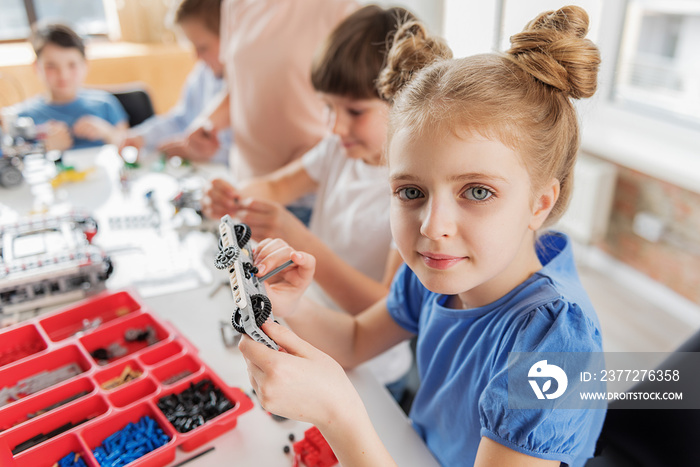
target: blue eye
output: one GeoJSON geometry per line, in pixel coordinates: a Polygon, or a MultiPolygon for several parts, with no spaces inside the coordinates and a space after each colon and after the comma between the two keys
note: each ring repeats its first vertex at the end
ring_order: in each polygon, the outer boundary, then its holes
{"type": "Polygon", "coordinates": [[[492,191],[484,187],[476,186],[478,187],[471,187],[465,191],[465,198],[476,201],[484,201],[488,199],[493,195],[492,191]]]}
{"type": "Polygon", "coordinates": [[[398,197],[403,200],[412,200],[424,197],[423,193],[418,189],[414,187],[409,187],[405,188],[397,190],[398,197]]]}

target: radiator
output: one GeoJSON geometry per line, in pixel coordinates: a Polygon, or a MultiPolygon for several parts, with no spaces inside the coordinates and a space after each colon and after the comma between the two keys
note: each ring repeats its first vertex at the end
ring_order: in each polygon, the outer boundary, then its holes
{"type": "Polygon", "coordinates": [[[615,187],[617,171],[615,165],[592,156],[580,152],[575,169],[574,178],[574,189],[567,212],[553,228],[567,232],[574,240],[583,244],[591,244],[601,240],[606,233],[610,217],[615,187]]]}

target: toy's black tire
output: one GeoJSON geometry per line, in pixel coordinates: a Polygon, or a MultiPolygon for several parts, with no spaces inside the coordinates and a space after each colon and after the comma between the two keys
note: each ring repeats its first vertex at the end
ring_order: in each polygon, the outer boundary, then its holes
{"type": "Polygon", "coordinates": [[[238,245],[241,249],[247,244],[251,237],[252,233],[250,228],[247,224],[239,223],[234,226],[235,233],[238,245]]]}
{"type": "Polygon", "coordinates": [[[236,307],[236,311],[233,313],[231,323],[234,329],[238,332],[242,334],[245,334],[245,330],[241,323],[242,315],[241,317],[240,309],[236,307]]]}
{"type": "Polygon", "coordinates": [[[255,294],[250,296],[251,306],[252,306],[257,326],[260,328],[270,315],[272,310],[272,306],[270,301],[268,297],[262,294],[255,294]]]}

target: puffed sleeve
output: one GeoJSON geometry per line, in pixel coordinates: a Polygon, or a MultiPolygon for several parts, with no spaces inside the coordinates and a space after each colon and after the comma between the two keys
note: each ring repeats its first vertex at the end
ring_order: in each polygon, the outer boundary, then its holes
{"type": "Polygon", "coordinates": [[[416,334],[418,333],[420,315],[423,304],[427,294],[427,289],[423,286],[415,275],[406,264],[403,264],[396,273],[387,299],[387,309],[394,320],[401,326],[410,332],[416,334]]]}
{"type": "Polygon", "coordinates": [[[482,435],[521,453],[544,459],[561,461],[570,466],[577,458],[591,456],[605,416],[605,404],[601,402],[590,403],[581,401],[579,389],[581,383],[578,377],[579,370],[602,364],[602,343],[598,326],[575,304],[562,300],[555,300],[524,314],[516,319],[501,343],[492,366],[490,379],[479,399],[479,412],[482,435]],[[559,368],[560,364],[567,379],[566,386],[556,377],[556,386],[551,382],[545,385],[548,391],[565,387],[561,394],[550,400],[551,393],[540,401],[530,381],[537,381],[532,372],[542,367],[559,368]]]}

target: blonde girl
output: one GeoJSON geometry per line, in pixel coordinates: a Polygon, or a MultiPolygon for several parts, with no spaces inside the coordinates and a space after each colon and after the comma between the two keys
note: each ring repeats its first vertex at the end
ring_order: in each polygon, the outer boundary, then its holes
{"type": "MultiPolygon", "coordinates": [[[[290,258],[297,264],[267,288],[277,312],[298,335],[272,322],[263,327],[287,352],[275,352],[247,338],[240,343],[253,385],[268,411],[317,424],[344,466],[386,466],[394,463],[374,431],[362,403],[343,372],[391,346],[417,334],[417,363],[422,383],[409,414],[415,427],[442,466],[582,466],[592,454],[606,411],[565,408],[578,383],[570,378],[568,392],[547,408],[511,409],[508,357],[510,353],[575,352],[587,355],[602,350],[599,320],[576,274],[570,242],[562,233],[542,231],[562,216],[571,192],[573,168],[579,143],[578,125],[571,99],[591,96],[595,91],[599,57],[597,49],[587,38],[588,16],[582,8],[572,6],[541,14],[514,36],[509,52],[453,59],[441,41],[429,37],[420,23],[408,23],[399,30],[378,88],[393,100],[388,135],[389,186],[392,193],[391,232],[405,264],[396,275],[389,296],[356,316],[325,313],[301,294],[314,272],[314,257],[291,248],[279,239],[260,242],[256,260],[265,271],[290,258]]],[[[512,384],[530,390],[526,377],[512,384]]]]}

